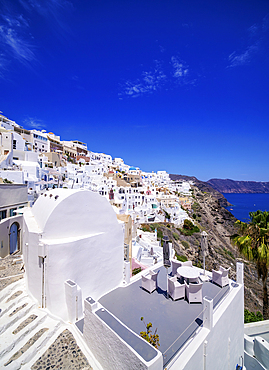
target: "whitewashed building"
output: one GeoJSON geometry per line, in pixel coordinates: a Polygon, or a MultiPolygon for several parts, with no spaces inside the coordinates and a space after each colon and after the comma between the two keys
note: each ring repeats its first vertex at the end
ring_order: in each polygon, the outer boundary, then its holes
{"type": "Polygon", "coordinates": [[[27,278],[27,284],[29,291],[38,301],[41,306],[48,308],[51,312],[65,320],[73,320],[73,305],[76,305],[76,295],[78,301],[75,316],[80,318],[83,312],[82,307],[84,299],[90,295],[93,299],[97,299],[103,294],[122,283],[124,258],[122,226],[118,223],[116,215],[108,201],[98,194],[85,190],[54,189],[43,193],[38,199],[32,208],[27,209],[24,213],[25,227],[25,233],[23,247],[23,253],[27,278]],[[76,293],[70,293],[75,286],[76,293]]]}

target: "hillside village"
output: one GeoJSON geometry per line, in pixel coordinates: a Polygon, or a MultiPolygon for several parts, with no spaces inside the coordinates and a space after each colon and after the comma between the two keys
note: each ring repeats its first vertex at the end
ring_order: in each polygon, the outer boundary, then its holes
{"type": "MultiPolygon", "coordinates": [[[[65,141],[52,132],[26,129],[0,114],[0,304],[0,365],[8,369],[41,369],[45,368],[82,369],[187,369],[243,368],[244,346],[244,264],[230,243],[235,218],[208,192],[202,190],[191,180],[181,179],[172,180],[166,171],[148,172],[124,163],[122,158],[113,158],[109,155],[88,150],[87,144],[78,140],[65,141]],[[154,348],[140,337],[142,316],[157,325],[160,336],[160,348],[154,348]],[[184,279],[177,274],[184,265],[193,277],[193,283],[200,289],[198,302],[190,305],[189,287],[192,278],[184,279]],[[218,276],[225,275],[225,283],[214,284],[214,270],[218,276]],[[171,266],[165,266],[165,245],[171,266]],[[208,239],[207,248],[202,249],[202,236],[208,239]],[[185,292],[175,297],[176,288],[185,292]],[[146,288],[148,278],[153,286],[146,288]]],[[[257,369],[264,369],[264,346],[258,339],[255,348],[251,338],[245,336],[248,346],[246,357],[249,365],[255,363],[257,369]]],[[[254,287],[247,290],[247,303],[251,309],[260,308],[261,302],[256,293],[262,289],[259,284],[255,285],[251,266],[246,266],[245,281],[254,287]]]]}
{"type": "Polygon", "coordinates": [[[72,189],[84,188],[98,193],[108,199],[117,214],[129,214],[135,223],[140,223],[149,221],[162,222],[168,217],[171,222],[181,225],[188,216],[186,210],[190,210],[192,202],[191,193],[191,182],[185,181],[171,181],[166,171],[160,171],[150,173],[144,172],[138,168],[125,164],[122,158],[113,158],[107,154],[90,152],[87,148],[87,144],[77,140],[69,141],[60,140],[60,137],[51,132],[32,130],[27,130],[0,114],[0,177],[4,183],[23,184],[27,185],[28,200],[31,206],[42,191],[57,187],[72,189]]]}

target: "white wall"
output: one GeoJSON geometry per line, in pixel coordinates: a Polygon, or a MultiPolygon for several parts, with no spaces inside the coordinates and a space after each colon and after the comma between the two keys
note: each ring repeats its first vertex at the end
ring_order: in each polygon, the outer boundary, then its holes
{"type": "Polygon", "coordinates": [[[45,280],[46,307],[53,313],[67,321],[68,316],[63,283],[67,280],[71,280],[78,284],[82,290],[83,299],[89,295],[97,299],[108,291],[121,284],[123,278],[124,246],[122,229],[110,204],[98,194],[85,190],[54,189],[39,197],[32,209],[27,210],[24,214],[26,231],[24,241],[24,252],[25,264],[28,281],[28,289],[41,304],[42,271],[43,267],[39,249],[40,243],[44,244],[45,280]],[[60,197],[55,199],[56,194],[60,197]]]}
{"type": "MultiPolygon", "coordinates": [[[[152,370],[163,370],[163,361],[162,354],[156,349],[157,355],[151,361],[147,362],[137,354],[137,352],[124,341],[101,320],[94,314],[90,303],[86,300],[85,305],[84,329],[83,336],[88,346],[104,370],[138,370],[136,369],[145,370],[147,369],[152,370]]],[[[145,345],[151,346],[146,341],[145,345]]],[[[144,340],[140,338],[142,342],[144,340]]]]}
{"type": "Polygon", "coordinates": [[[0,170],[0,177],[3,179],[8,179],[8,180],[13,182],[17,184],[24,184],[24,173],[23,171],[9,170],[0,170]]]}
{"type": "Polygon", "coordinates": [[[234,370],[237,364],[240,364],[240,356],[244,356],[244,287],[238,284],[238,287],[233,289],[222,303],[214,312],[213,317],[213,326],[211,330],[203,328],[194,338],[190,345],[186,348],[173,364],[167,366],[167,369],[176,370],[184,370],[200,369],[207,370],[234,370]],[[203,361],[206,361],[205,366],[203,361]]]}

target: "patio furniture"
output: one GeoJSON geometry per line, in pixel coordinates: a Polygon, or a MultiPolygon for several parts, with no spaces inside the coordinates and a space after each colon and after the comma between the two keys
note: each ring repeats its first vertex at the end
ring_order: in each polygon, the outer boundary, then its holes
{"type": "Polygon", "coordinates": [[[199,277],[196,278],[196,277],[192,278],[189,278],[189,283],[200,283],[199,277]]]}
{"type": "Polygon", "coordinates": [[[184,261],[186,262],[182,262],[182,266],[187,266],[192,267],[192,261],[184,261]]]}
{"type": "Polygon", "coordinates": [[[187,283],[189,283],[191,279],[196,282],[199,276],[199,270],[196,268],[189,266],[182,266],[177,269],[178,276],[181,276],[185,279],[187,279],[187,283]]]}
{"type": "Polygon", "coordinates": [[[184,284],[180,284],[177,280],[177,279],[176,275],[175,277],[168,277],[168,293],[173,300],[176,300],[181,298],[185,298],[185,286],[184,284]]]}
{"type": "Polygon", "coordinates": [[[157,276],[159,272],[160,271],[155,272],[153,271],[149,271],[149,273],[143,276],[142,277],[142,288],[146,290],[150,293],[152,293],[157,287],[157,276]]]}
{"type": "Polygon", "coordinates": [[[229,279],[228,275],[230,268],[226,269],[220,266],[219,269],[219,271],[212,270],[212,282],[222,287],[223,287],[229,284],[229,279]]]}
{"type": "Polygon", "coordinates": [[[189,285],[185,282],[186,293],[186,297],[189,303],[202,303],[202,289],[203,283],[195,284],[190,283],[189,285]]]}
{"type": "Polygon", "coordinates": [[[177,273],[177,271],[178,267],[182,266],[182,262],[181,262],[177,260],[173,259],[171,260],[172,266],[172,276],[176,275],[177,273]]]}

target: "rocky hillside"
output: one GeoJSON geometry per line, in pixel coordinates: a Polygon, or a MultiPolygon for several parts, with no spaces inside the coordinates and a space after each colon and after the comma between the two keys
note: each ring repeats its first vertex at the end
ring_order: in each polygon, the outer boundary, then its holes
{"type": "Polygon", "coordinates": [[[207,183],[213,187],[216,190],[222,193],[269,193],[269,182],[265,182],[245,181],[236,181],[228,179],[210,179],[207,183]]]}
{"type": "Polygon", "coordinates": [[[203,192],[207,192],[211,194],[219,201],[221,206],[223,207],[227,207],[231,205],[223,195],[218,191],[211,186],[208,182],[204,182],[199,180],[195,177],[193,176],[189,176],[181,175],[169,174],[170,178],[175,181],[185,180],[188,181],[193,181],[196,187],[202,191],[203,192]]]}

